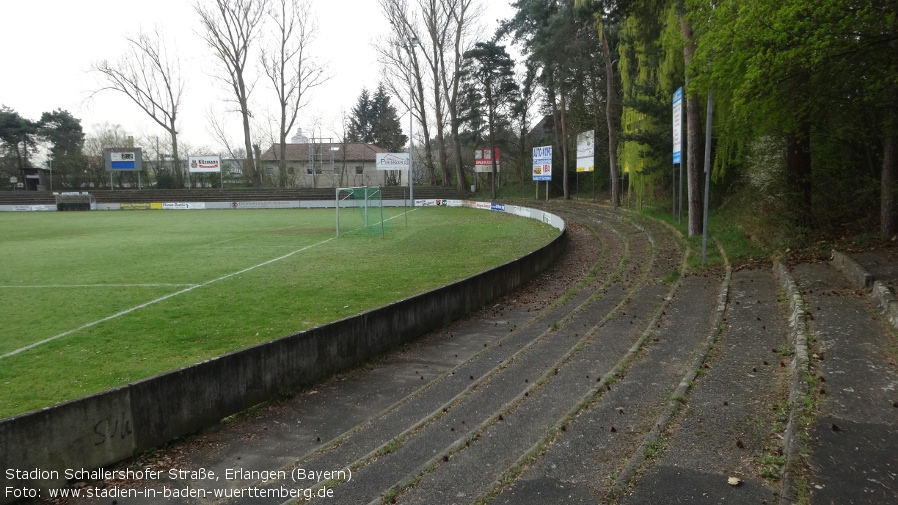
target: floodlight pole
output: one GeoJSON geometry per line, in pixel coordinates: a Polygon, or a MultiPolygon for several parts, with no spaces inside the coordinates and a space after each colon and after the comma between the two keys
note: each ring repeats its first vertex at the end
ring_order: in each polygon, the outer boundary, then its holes
{"type": "Polygon", "coordinates": [[[403,36],[401,40],[408,53],[408,72],[409,94],[409,163],[408,168],[409,194],[410,205],[413,209],[415,204],[413,194],[414,190],[413,171],[413,123],[414,119],[413,108],[413,102],[414,92],[412,74],[412,53],[413,49],[418,43],[418,38],[413,35],[409,41],[403,36]]]}

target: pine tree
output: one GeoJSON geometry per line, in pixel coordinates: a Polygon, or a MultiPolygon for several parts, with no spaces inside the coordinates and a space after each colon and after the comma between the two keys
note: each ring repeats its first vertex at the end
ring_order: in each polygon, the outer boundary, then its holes
{"type": "Polygon", "coordinates": [[[378,87],[373,96],[364,88],[351,112],[348,139],[353,142],[364,142],[379,146],[390,152],[401,151],[409,138],[403,134],[396,108],[390,102],[390,98],[382,82],[378,87]]]}
{"type": "MultiPolygon", "coordinates": [[[[479,115],[486,119],[490,149],[495,151],[496,145],[495,135],[501,114],[518,95],[518,87],[513,74],[513,63],[504,46],[496,44],[494,41],[476,43],[472,49],[464,53],[463,74],[463,95],[467,101],[472,101],[466,105],[470,110],[479,111],[479,115]]],[[[492,198],[496,198],[496,180],[497,172],[495,156],[493,157],[492,174],[492,198]]]]}
{"type": "Polygon", "coordinates": [[[375,144],[391,152],[396,152],[401,150],[409,138],[402,133],[402,129],[396,108],[390,102],[390,98],[382,82],[378,87],[372,99],[375,120],[372,125],[374,140],[375,144]]]}

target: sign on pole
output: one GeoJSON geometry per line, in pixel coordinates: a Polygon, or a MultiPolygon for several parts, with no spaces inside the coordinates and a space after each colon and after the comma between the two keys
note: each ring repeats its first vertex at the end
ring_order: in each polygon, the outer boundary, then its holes
{"type": "Polygon", "coordinates": [[[221,171],[221,164],[219,156],[212,156],[194,157],[188,157],[188,170],[192,173],[216,173],[221,171]]]}
{"type": "Polygon", "coordinates": [[[497,172],[500,172],[500,149],[498,148],[492,149],[485,148],[481,149],[476,149],[474,157],[474,173],[491,173],[493,158],[495,158],[497,172]]]}
{"type": "Polygon", "coordinates": [[[552,177],[552,146],[533,147],[533,181],[551,181],[552,177]]]}
{"type": "Polygon", "coordinates": [[[594,172],[594,130],[580,133],[577,137],[577,163],[576,172],[594,172]]]}
{"type": "Polygon", "coordinates": [[[142,153],[141,148],[104,148],[104,157],[105,167],[107,171],[142,171],[142,153]]]}
{"type": "Polygon", "coordinates": [[[678,88],[673,95],[673,164],[681,164],[682,132],[682,88],[678,88]]]}
{"type": "Polygon", "coordinates": [[[408,153],[376,153],[375,166],[376,170],[408,170],[409,166],[409,157],[408,153]]]}

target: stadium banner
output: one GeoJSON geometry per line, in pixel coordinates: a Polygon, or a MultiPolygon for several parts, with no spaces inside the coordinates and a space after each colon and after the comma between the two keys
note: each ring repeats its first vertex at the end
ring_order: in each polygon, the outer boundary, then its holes
{"type": "Polygon", "coordinates": [[[577,161],[576,172],[594,172],[594,130],[581,133],[577,137],[577,161]]]}
{"type": "Polygon", "coordinates": [[[552,146],[533,147],[533,160],[532,164],[533,168],[533,181],[551,181],[552,177],[552,146]]]}
{"type": "Polygon", "coordinates": [[[231,202],[230,207],[234,209],[275,209],[298,208],[299,206],[298,202],[292,201],[234,201],[236,202],[231,202]]]}
{"type": "Polygon", "coordinates": [[[492,202],[491,205],[490,209],[494,211],[502,212],[506,212],[506,208],[505,204],[492,202]]]}
{"type": "Polygon", "coordinates": [[[409,162],[409,157],[408,153],[376,153],[375,166],[376,170],[408,170],[409,162]]]}
{"type": "Polygon", "coordinates": [[[204,202],[167,202],[162,204],[162,210],[202,210],[206,208],[204,202]]]}
{"type": "Polygon", "coordinates": [[[156,208],[153,203],[121,203],[119,208],[122,210],[152,210],[161,209],[161,202],[156,208]]]}
{"type": "Polygon", "coordinates": [[[219,173],[221,170],[221,166],[220,157],[216,155],[217,156],[192,156],[188,157],[188,169],[190,173],[219,173]]]}
{"type": "Polygon", "coordinates": [[[135,148],[127,147],[125,148],[104,148],[104,160],[106,171],[142,171],[142,152],[141,148],[135,148]]]}
{"type": "Polygon", "coordinates": [[[531,216],[531,211],[528,207],[515,206],[511,206],[511,213],[521,217],[525,217],[530,218],[531,216]]]}
{"type": "Polygon", "coordinates": [[[52,210],[51,206],[45,205],[13,205],[13,211],[21,212],[25,212],[44,211],[55,210],[55,204],[52,210]]]}

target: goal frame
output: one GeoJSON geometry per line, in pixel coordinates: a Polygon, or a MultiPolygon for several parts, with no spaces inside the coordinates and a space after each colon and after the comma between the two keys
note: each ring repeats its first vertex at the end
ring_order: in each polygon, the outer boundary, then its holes
{"type": "MultiPolygon", "coordinates": [[[[371,190],[374,190],[373,194],[380,195],[380,217],[381,237],[385,237],[382,188],[375,186],[358,186],[356,187],[344,187],[336,188],[335,199],[336,227],[336,237],[340,237],[340,208],[350,208],[340,204],[351,196],[355,196],[354,190],[364,190],[364,198],[362,207],[364,227],[369,229],[368,220],[368,215],[371,190]],[[341,192],[348,192],[341,200],[341,192]]],[[[358,199],[354,198],[356,203],[355,208],[359,208],[358,199]]]]}

